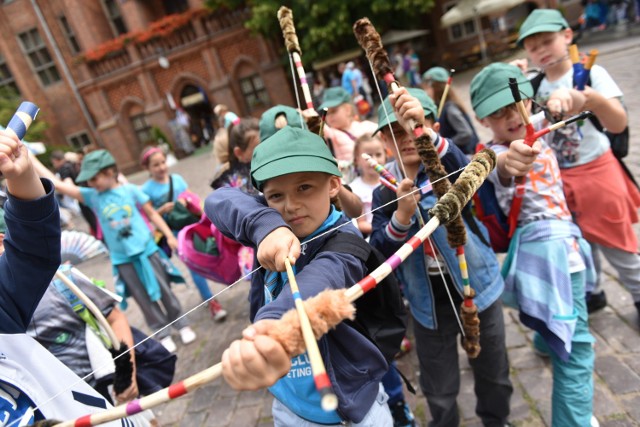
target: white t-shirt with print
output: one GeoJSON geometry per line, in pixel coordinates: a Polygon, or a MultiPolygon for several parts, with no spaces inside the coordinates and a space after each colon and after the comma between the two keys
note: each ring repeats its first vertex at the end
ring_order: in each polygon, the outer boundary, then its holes
{"type": "MultiPolygon", "coordinates": [[[[607,136],[597,130],[590,120],[586,120],[581,123],[577,122],[566,126],[549,134],[547,141],[554,150],[556,154],[560,168],[574,167],[588,163],[596,159],[606,152],[610,146],[607,136]]],[[[602,67],[595,64],[590,73],[591,87],[608,99],[623,96],[622,92],[607,71],[602,67]]],[[[571,69],[555,82],[548,82],[547,77],[543,79],[536,95],[536,102],[544,105],[554,91],[560,88],[573,88],[573,69],[571,69]]]]}

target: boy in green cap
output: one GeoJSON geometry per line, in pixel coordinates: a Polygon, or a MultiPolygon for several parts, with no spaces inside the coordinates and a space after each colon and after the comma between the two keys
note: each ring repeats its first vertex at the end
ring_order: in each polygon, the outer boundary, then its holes
{"type": "MultiPolygon", "coordinates": [[[[444,105],[437,120],[440,125],[439,134],[444,137],[450,139],[467,155],[473,155],[475,152],[475,148],[479,140],[472,123],[454,88],[451,85],[448,90],[444,105]]],[[[437,66],[431,68],[424,73],[422,77],[422,86],[425,91],[433,100],[437,106],[440,106],[450,74],[445,68],[437,66]]]]}
{"type": "Polygon", "coordinates": [[[533,345],[539,350],[550,355],[553,367],[552,426],[589,426],[592,421],[594,351],[592,345],[594,340],[589,331],[588,318],[584,297],[586,285],[593,287],[595,276],[590,248],[573,221],[564,197],[560,172],[553,150],[544,141],[536,141],[531,147],[523,142],[526,132],[524,122],[517,109],[509,85],[509,78],[515,78],[524,97],[530,98],[534,92],[531,84],[516,66],[503,63],[495,63],[486,67],[474,77],[471,83],[471,100],[478,120],[493,132],[493,140],[486,145],[495,151],[498,157],[497,166],[488,179],[492,183],[498,201],[505,215],[509,215],[516,192],[514,177],[527,177],[522,187],[524,192],[515,230],[502,269],[505,285],[503,299],[506,305],[519,309],[522,323],[536,331],[533,345]]]}
{"type": "MultiPolygon", "coordinates": [[[[94,210],[102,229],[117,281],[115,290],[125,298],[131,295],[139,306],[150,329],[158,332],[157,337],[170,352],[177,350],[169,329],[164,327],[174,321],[173,326],[179,331],[183,344],[192,343],[196,337],[195,333],[189,326],[187,319],[183,317],[180,303],[170,286],[172,282],[184,282],[183,278],[155,242],[153,235],[142,216],[138,205],[148,218],[163,234],[172,250],[177,250],[177,240],[162,217],[153,207],[149,197],[135,184],[119,184],[118,179],[118,171],[114,157],[106,150],[100,149],[91,152],[84,157],[77,182],[87,182],[90,187],[80,187],[71,182],[59,180],[39,162],[36,163],[40,175],[51,179],[59,193],[72,197],[94,210]]],[[[120,305],[126,309],[126,298],[120,305]]]]}
{"type": "MultiPolygon", "coordinates": [[[[545,106],[550,113],[561,119],[584,110],[592,111],[600,126],[592,119],[570,125],[551,134],[549,144],[554,151],[558,160],[564,184],[564,190],[570,210],[585,238],[591,244],[598,277],[596,288],[587,298],[589,313],[601,309],[606,305],[606,296],[599,286],[601,272],[600,255],[601,252],[618,273],[618,279],[631,293],[637,310],[640,316],[640,257],[638,253],[638,241],[633,226],[638,220],[637,210],[640,205],[640,193],[611,152],[609,139],[601,129],[614,133],[623,132],[627,126],[627,114],[621,102],[623,94],[606,70],[596,64],[590,70],[590,80],[583,91],[575,89],[576,84],[572,62],[568,55],[568,47],[572,42],[573,32],[558,10],[539,9],[532,12],[522,24],[518,41],[525,49],[530,60],[545,72],[534,96],[537,103],[545,106]]],[[[523,69],[527,67],[526,60],[515,63],[523,69]]]]}
{"type": "MultiPolygon", "coordinates": [[[[460,368],[458,364],[458,338],[460,331],[458,326],[457,309],[462,302],[463,282],[455,250],[448,245],[445,228],[439,227],[422,250],[415,251],[395,270],[410,304],[420,370],[420,386],[429,406],[432,419],[429,425],[440,427],[460,425],[460,417],[456,401],[460,388],[460,368]]],[[[437,134],[439,125],[436,121],[437,107],[422,89],[403,89],[387,98],[378,110],[378,131],[396,159],[385,167],[399,180],[405,176],[398,186],[397,195],[381,185],[372,193],[373,231],[369,242],[386,256],[390,256],[420,228],[415,214],[418,208],[423,219],[428,222],[428,211],[436,201],[407,123],[408,118],[423,126],[424,131],[430,134],[443,166],[450,172],[456,171],[467,164],[469,160],[454,144],[437,134]],[[401,118],[393,111],[403,111],[401,118]],[[420,192],[410,195],[420,187],[420,192]]],[[[504,321],[500,297],[504,286],[495,254],[486,242],[486,229],[467,211],[463,213],[468,239],[465,248],[471,285],[477,294],[474,300],[479,310],[481,351],[478,357],[469,361],[474,373],[477,402],[476,411],[485,426],[507,425],[512,390],[505,341],[504,321]]]]}
{"type": "Polygon", "coordinates": [[[245,245],[256,248],[257,260],[266,271],[253,273],[249,298],[251,321],[255,323],[243,333],[244,339],[233,343],[223,355],[223,374],[228,383],[236,389],[255,389],[268,386],[274,395],[273,414],[275,425],[300,426],[339,425],[347,420],[354,426],[392,426],[393,422],[380,381],[388,366],[380,350],[362,334],[344,322],[319,339],[319,348],[339,402],[337,411],[322,411],[320,404],[320,395],[315,389],[308,359],[305,354],[289,359],[279,343],[263,335],[273,321],[295,306],[284,270],[284,257],[294,260],[302,297],[307,298],[329,288],[340,289],[352,285],[365,276],[367,271],[363,262],[353,254],[321,250],[326,241],[338,234],[360,235],[355,226],[336,209],[333,203],[341,187],[340,174],[337,163],[322,138],[308,131],[287,126],[257,146],[253,155],[251,172],[254,185],[263,193],[262,197],[252,197],[234,189],[225,188],[215,191],[206,199],[205,212],[221,232],[245,245]]]}

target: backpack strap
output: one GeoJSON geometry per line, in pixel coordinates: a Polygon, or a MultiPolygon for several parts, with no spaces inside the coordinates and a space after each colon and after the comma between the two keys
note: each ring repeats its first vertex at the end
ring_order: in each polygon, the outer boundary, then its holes
{"type": "MultiPolygon", "coordinates": [[[[366,241],[358,235],[350,233],[336,233],[328,238],[319,251],[331,251],[343,253],[348,253],[353,255],[364,262],[370,274],[377,265],[371,265],[375,260],[374,248],[366,241]]],[[[416,391],[412,384],[400,370],[389,362],[389,369],[395,369],[405,384],[408,391],[415,395],[416,391]]],[[[357,322],[346,321],[353,327],[375,344],[375,340],[371,337],[365,328],[359,326],[357,322]]],[[[398,286],[397,282],[395,283],[381,283],[382,286],[398,286]]],[[[389,275],[385,280],[393,276],[389,275]]]]}
{"type": "Polygon", "coordinates": [[[533,88],[533,96],[535,96],[536,95],[538,91],[542,81],[545,77],[545,73],[541,70],[539,73],[535,75],[532,79],[529,80],[533,88]]]}
{"type": "Polygon", "coordinates": [[[364,239],[357,235],[352,233],[342,233],[338,232],[328,238],[325,242],[320,251],[328,251],[352,254],[362,261],[366,263],[369,258],[372,248],[364,239]]]}
{"type": "Polygon", "coordinates": [[[168,202],[172,202],[173,200],[174,189],[173,188],[173,180],[171,174],[169,174],[169,187],[168,198],[168,202]]]}

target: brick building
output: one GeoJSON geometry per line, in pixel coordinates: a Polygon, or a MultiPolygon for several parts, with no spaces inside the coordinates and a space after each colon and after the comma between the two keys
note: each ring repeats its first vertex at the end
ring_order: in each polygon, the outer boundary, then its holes
{"type": "Polygon", "coordinates": [[[43,118],[50,124],[47,134],[48,144],[79,147],[92,143],[111,150],[124,172],[136,169],[138,156],[144,146],[152,141],[159,130],[173,140],[176,113],[175,108],[182,108],[190,117],[194,135],[218,126],[214,123],[213,106],[221,102],[241,116],[249,115],[258,116],[268,107],[277,103],[293,105],[290,84],[280,62],[281,49],[265,39],[250,35],[243,25],[249,11],[208,11],[200,0],[0,0],[0,86],[11,86],[20,93],[21,98],[38,103],[43,118]]]}
{"type": "Polygon", "coordinates": [[[477,16],[448,27],[443,27],[441,17],[448,11],[459,4],[466,3],[461,0],[436,0],[433,8],[426,18],[425,28],[433,29],[425,39],[425,43],[415,49],[422,53],[424,58],[428,58],[423,66],[425,70],[433,65],[444,65],[456,68],[466,68],[478,65],[482,58],[480,35],[481,32],[486,45],[487,60],[498,60],[504,55],[515,48],[515,42],[520,25],[532,10],[539,8],[550,8],[559,9],[564,15],[572,26],[577,27],[578,18],[582,12],[581,0],[535,0],[511,1],[514,7],[488,15],[477,16]]]}

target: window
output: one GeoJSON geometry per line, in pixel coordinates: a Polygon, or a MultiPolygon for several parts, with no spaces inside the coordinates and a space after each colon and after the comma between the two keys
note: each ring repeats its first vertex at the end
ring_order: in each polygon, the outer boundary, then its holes
{"type": "MultiPolygon", "coordinates": [[[[471,19],[461,23],[453,25],[448,28],[449,38],[450,41],[457,41],[461,39],[464,39],[477,34],[477,31],[475,19],[471,19]]],[[[457,2],[451,2],[444,5],[444,12],[448,11],[455,7],[457,2]]]]}
{"type": "Polygon", "coordinates": [[[146,121],[144,114],[140,114],[131,116],[131,120],[132,126],[139,142],[143,144],[149,141],[153,140],[151,133],[151,128],[146,121]]]}
{"type": "Polygon", "coordinates": [[[47,48],[39,34],[38,30],[34,28],[18,35],[22,50],[29,59],[33,70],[37,73],[43,85],[48,86],[61,80],[60,76],[53,60],[49,53],[47,48]]]}
{"type": "Polygon", "coordinates": [[[128,32],[127,28],[120,9],[116,1],[114,0],[104,0],[104,5],[106,10],[107,16],[111,23],[112,27],[117,37],[128,32]]]}
{"type": "Polygon", "coordinates": [[[260,107],[269,105],[270,101],[262,79],[257,73],[241,79],[239,81],[242,94],[246,102],[250,112],[260,107]]]}
{"type": "Polygon", "coordinates": [[[81,49],[76,38],[74,33],[65,16],[64,15],[59,17],[59,22],[70,49],[73,55],[80,53],[81,49]]]}
{"type": "Polygon", "coordinates": [[[187,0],[163,0],[163,5],[165,10],[165,14],[168,15],[172,14],[181,13],[187,11],[189,7],[187,0]]]}
{"type": "Polygon", "coordinates": [[[91,140],[86,132],[82,132],[67,137],[68,140],[71,146],[76,150],[82,149],[83,147],[91,144],[91,140]]]}
{"type": "Polygon", "coordinates": [[[0,53],[0,88],[8,88],[17,94],[21,94],[15,82],[15,80],[9,68],[3,55],[0,53]]]}

